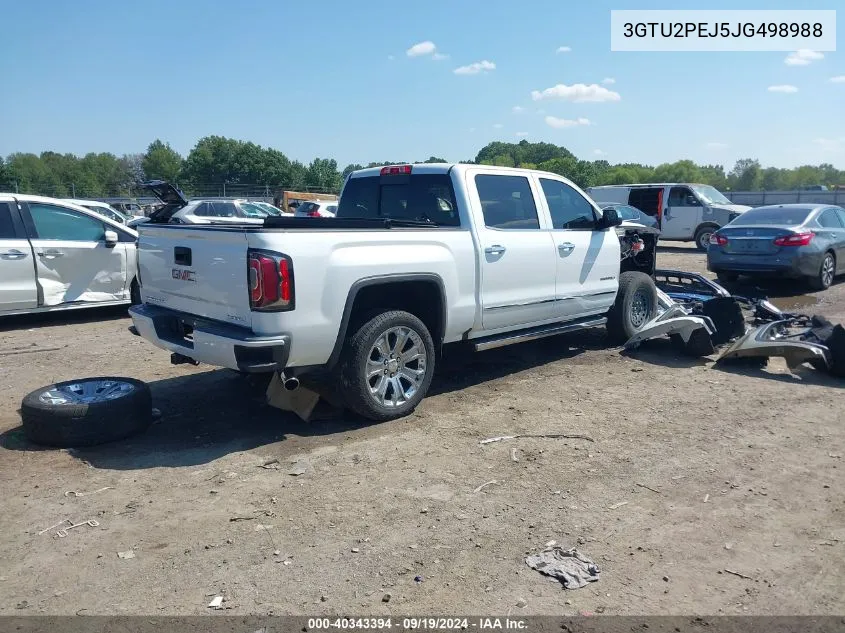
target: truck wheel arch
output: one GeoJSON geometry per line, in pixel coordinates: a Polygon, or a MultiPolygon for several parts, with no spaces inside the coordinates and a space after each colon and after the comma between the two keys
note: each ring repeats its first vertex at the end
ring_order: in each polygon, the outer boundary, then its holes
{"type": "MultiPolygon", "coordinates": [[[[371,315],[376,311],[384,311],[392,309],[390,302],[367,311],[365,306],[356,306],[356,301],[366,289],[393,284],[414,283],[424,283],[434,286],[438,295],[440,307],[430,315],[435,317],[435,323],[426,323],[438,348],[442,345],[447,319],[447,307],[445,285],[441,277],[433,273],[398,273],[368,277],[358,280],[350,287],[345,303],[338,333],[332,352],[327,363],[327,368],[334,368],[338,363],[344,343],[347,337],[353,317],[362,318],[367,315],[371,315]]],[[[416,315],[425,322],[421,315],[416,315]]]]}

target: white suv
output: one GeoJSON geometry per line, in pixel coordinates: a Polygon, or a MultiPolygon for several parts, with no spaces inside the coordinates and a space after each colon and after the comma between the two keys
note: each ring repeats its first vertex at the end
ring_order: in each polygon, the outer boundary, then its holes
{"type": "Polygon", "coordinates": [[[295,217],[335,217],[338,205],[338,201],[307,201],[302,203],[295,209],[295,217]]]}

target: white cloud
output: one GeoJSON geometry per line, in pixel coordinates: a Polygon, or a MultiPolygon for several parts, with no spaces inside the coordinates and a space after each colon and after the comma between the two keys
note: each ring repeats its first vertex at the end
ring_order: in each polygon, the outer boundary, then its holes
{"type": "Polygon", "coordinates": [[[772,85],[774,86],[769,86],[767,90],[774,93],[785,93],[789,94],[798,92],[798,88],[792,85],[772,85]]]}
{"type": "Polygon", "coordinates": [[[845,75],[838,75],[840,76],[835,76],[830,78],[829,81],[831,83],[845,83],[845,75]]]}
{"type": "Polygon", "coordinates": [[[415,57],[431,55],[436,53],[436,45],[431,41],[426,40],[413,45],[406,52],[407,56],[411,57],[415,57]]]}
{"type": "Polygon", "coordinates": [[[473,75],[494,70],[496,69],[496,64],[487,60],[484,60],[456,68],[453,72],[458,75],[473,75]]]}
{"type": "Polygon", "coordinates": [[[516,114],[523,113],[525,110],[525,108],[517,105],[512,108],[512,112],[516,114]]]}
{"type": "Polygon", "coordinates": [[[501,129],[505,126],[502,125],[504,124],[498,123],[492,125],[492,127],[496,129],[501,129]]]}
{"type": "Polygon", "coordinates": [[[594,149],[592,153],[596,156],[604,156],[606,153],[600,149],[594,149]]]}
{"type": "Polygon", "coordinates": [[[556,51],[556,53],[567,53],[572,51],[571,47],[567,46],[560,46],[556,51]]]}
{"type": "Polygon", "coordinates": [[[791,53],[784,59],[784,64],[791,66],[805,66],[810,64],[814,61],[822,60],[824,57],[823,53],[807,49],[801,49],[791,53]]]}
{"type": "Polygon", "coordinates": [[[729,146],[727,144],[722,142],[713,141],[705,143],[705,148],[713,150],[718,150],[725,149],[729,146]]]}
{"type": "Polygon", "coordinates": [[[516,138],[524,138],[528,136],[528,133],[526,132],[516,132],[515,135],[516,138]]]}
{"type": "Polygon", "coordinates": [[[553,116],[546,116],[545,119],[546,124],[553,128],[560,129],[581,126],[587,126],[591,125],[590,120],[585,118],[569,119],[558,118],[553,116]]]}
{"type": "Polygon", "coordinates": [[[616,83],[615,79],[611,77],[608,77],[603,79],[601,83],[605,85],[612,85],[616,83]]]}
{"type": "Polygon", "coordinates": [[[571,85],[559,84],[542,91],[532,91],[531,95],[533,100],[537,101],[549,99],[558,99],[575,102],[598,102],[619,101],[622,97],[617,93],[596,84],[592,84],[588,85],[580,83],[571,85]]]}

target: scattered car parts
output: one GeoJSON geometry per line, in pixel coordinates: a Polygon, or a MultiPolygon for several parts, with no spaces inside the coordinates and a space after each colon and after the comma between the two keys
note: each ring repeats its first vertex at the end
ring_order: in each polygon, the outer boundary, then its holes
{"type": "Polygon", "coordinates": [[[744,335],[733,342],[717,359],[717,363],[732,359],[753,358],[783,357],[790,369],[794,369],[808,361],[818,368],[828,370],[831,364],[830,353],[827,347],[822,344],[805,340],[808,330],[795,334],[789,334],[789,326],[794,325],[794,320],[788,319],[769,323],[750,330],[744,335]]]}

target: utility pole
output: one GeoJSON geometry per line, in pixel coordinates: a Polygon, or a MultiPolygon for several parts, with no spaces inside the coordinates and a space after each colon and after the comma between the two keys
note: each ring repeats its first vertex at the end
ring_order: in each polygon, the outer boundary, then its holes
{"type": "Polygon", "coordinates": [[[75,185],[74,183],[70,183],[72,184],[72,198],[76,199],[75,189],[75,185]]]}

